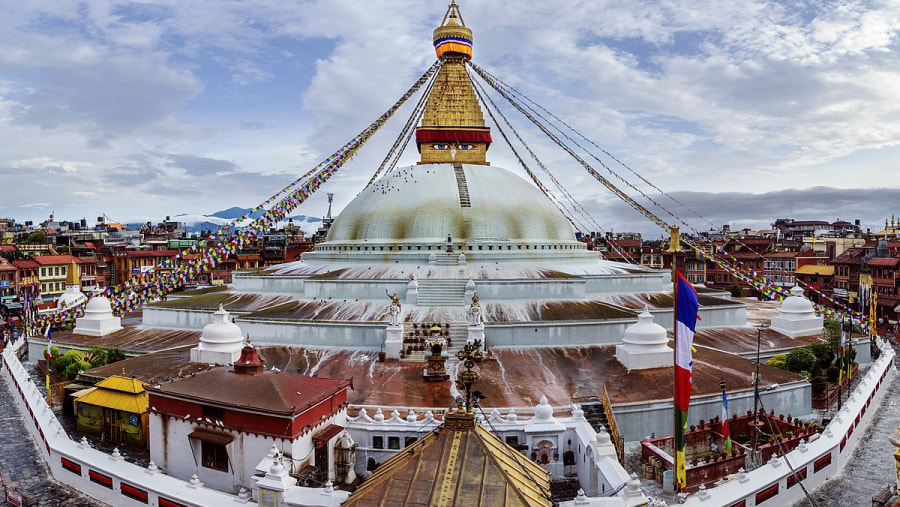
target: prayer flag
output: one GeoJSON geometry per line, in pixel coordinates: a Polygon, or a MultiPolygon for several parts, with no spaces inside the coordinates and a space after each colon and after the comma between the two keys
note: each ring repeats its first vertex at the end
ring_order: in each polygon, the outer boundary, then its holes
{"type": "Polygon", "coordinates": [[[684,436],[687,426],[687,417],[690,401],[692,378],[692,344],[699,305],[696,291],[680,272],[677,274],[675,298],[677,303],[676,313],[675,342],[675,396],[674,411],[676,432],[675,437],[676,461],[676,488],[682,492],[686,490],[685,444],[684,436]]]}
{"type": "Polygon", "coordinates": [[[727,455],[731,455],[732,451],[732,442],[730,435],[727,397],[726,392],[725,382],[723,379],[720,384],[722,395],[722,414],[721,418],[722,422],[722,427],[721,431],[724,443],[724,451],[727,455]]]}

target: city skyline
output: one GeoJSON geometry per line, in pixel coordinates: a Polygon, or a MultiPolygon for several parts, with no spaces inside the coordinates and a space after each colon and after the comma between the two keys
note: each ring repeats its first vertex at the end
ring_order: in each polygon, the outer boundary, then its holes
{"type": "MultiPolygon", "coordinates": [[[[105,214],[125,222],[158,221],[166,215],[207,214],[234,206],[253,207],[323,159],[380,115],[434,59],[430,34],[447,6],[444,1],[416,2],[305,2],[285,5],[271,2],[37,3],[12,7],[0,30],[0,131],[8,143],[0,167],[8,192],[0,206],[0,214],[37,222],[51,213],[68,220],[105,214]]],[[[554,112],[650,181],[696,211],[702,218],[662,197],[621,167],[609,166],[700,231],[724,224],[759,228],[784,215],[798,219],[853,220],[875,227],[891,214],[900,194],[900,173],[890,170],[898,152],[896,70],[900,7],[879,2],[783,5],[778,2],[717,3],[714,9],[668,3],[566,5],[523,2],[510,6],[465,0],[460,9],[475,38],[474,61],[554,112]]],[[[659,229],[623,205],[517,116],[513,122],[546,164],[606,230],[662,234],[659,229]]],[[[336,194],[335,210],[353,198],[373,173],[411,110],[407,106],[323,189],[336,194]]],[[[497,133],[488,158],[493,164],[523,173],[497,133]]],[[[296,211],[309,216],[325,215],[324,191],[296,211]]],[[[418,154],[409,146],[401,163],[415,163],[418,154]]],[[[645,204],[633,189],[622,189],[645,204]]]]}

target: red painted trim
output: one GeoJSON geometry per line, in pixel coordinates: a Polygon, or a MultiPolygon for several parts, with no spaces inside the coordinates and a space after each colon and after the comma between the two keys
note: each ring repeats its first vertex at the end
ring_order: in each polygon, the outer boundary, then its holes
{"type": "Polygon", "coordinates": [[[159,507],[187,507],[186,505],[170,500],[160,496],[158,500],[159,507]]]}
{"type": "Polygon", "coordinates": [[[763,502],[776,496],[779,492],[779,484],[777,483],[757,493],[755,497],[756,505],[758,505],[763,502]]]}
{"type": "Polygon", "coordinates": [[[492,139],[489,131],[449,130],[426,130],[420,127],[416,132],[416,141],[418,144],[438,142],[447,143],[485,143],[490,144],[492,139]]]}
{"type": "Polygon", "coordinates": [[[76,474],[81,475],[82,468],[80,464],[67,459],[61,456],[61,466],[65,469],[76,474]]]}
{"type": "Polygon", "coordinates": [[[103,474],[96,472],[93,470],[89,470],[89,479],[94,482],[110,489],[112,489],[112,478],[103,474]]]}
{"type": "Polygon", "coordinates": [[[144,503],[148,503],[148,495],[147,491],[131,486],[125,483],[120,483],[120,490],[121,494],[125,496],[144,503]]]}
{"type": "Polygon", "coordinates": [[[814,461],[814,473],[819,471],[828,466],[832,463],[832,456],[830,452],[829,453],[819,458],[814,461]]]}

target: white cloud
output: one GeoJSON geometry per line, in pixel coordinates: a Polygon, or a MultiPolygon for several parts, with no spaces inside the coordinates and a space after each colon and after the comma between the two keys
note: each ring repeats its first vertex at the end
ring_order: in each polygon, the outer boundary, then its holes
{"type": "MultiPolygon", "coordinates": [[[[0,205],[0,214],[14,214],[38,201],[83,216],[86,198],[114,215],[129,216],[211,212],[225,207],[256,205],[335,150],[381,114],[434,60],[430,36],[448,2],[307,0],[297,5],[274,0],[161,0],[151,3],[93,0],[75,3],[43,0],[24,3],[0,20],[0,132],[0,175],[24,191],[0,205]],[[31,172],[55,176],[36,180],[31,172]]],[[[897,55],[900,5],[890,1],[781,2],[758,0],[724,0],[713,4],[670,0],[626,2],[523,1],[510,4],[469,0],[461,4],[465,20],[475,33],[475,62],[537,100],[664,189],[769,192],[788,187],[900,185],[900,175],[892,163],[900,138],[900,60],[897,55]],[[856,176],[865,167],[869,180],[856,176]]],[[[328,186],[340,204],[352,198],[381,160],[410,110],[405,107],[328,186]]],[[[515,124],[575,196],[589,198],[602,189],[567,157],[514,115],[515,124]]],[[[495,165],[517,167],[497,134],[489,156],[495,165]]],[[[301,212],[322,214],[324,205],[316,197],[301,212]]],[[[611,161],[610,167],[637,181],[611,161]]],[[[416,160],[413,147],[403,161],[416,160]]]]}

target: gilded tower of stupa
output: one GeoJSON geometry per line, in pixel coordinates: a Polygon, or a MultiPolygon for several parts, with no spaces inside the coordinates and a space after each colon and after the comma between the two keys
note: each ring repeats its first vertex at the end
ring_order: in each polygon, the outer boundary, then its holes
{"type": "Polygon", "coordinates": [[[461,163],[487,165],[486,152],[491,142],[490,128],[485,126],[484,118],[475,93],[465,69],[465,62],[472,58],[472,31],[465,25],[457,4],[452,1],[440,26],[434,30],[434,45],[437,56],[445,61],[438,74],[419,128],[416,132],[416,140],[421,156],[420,164],[443,163],[461,163]]]}

